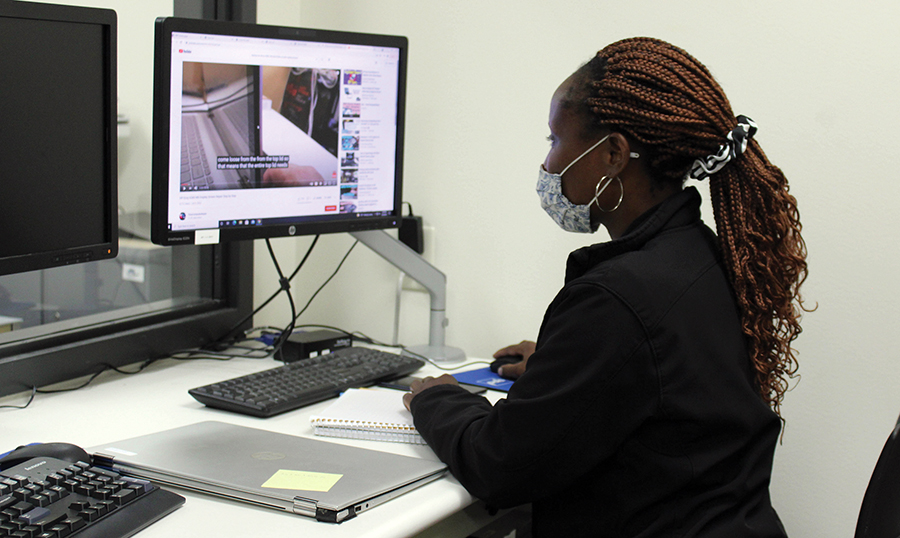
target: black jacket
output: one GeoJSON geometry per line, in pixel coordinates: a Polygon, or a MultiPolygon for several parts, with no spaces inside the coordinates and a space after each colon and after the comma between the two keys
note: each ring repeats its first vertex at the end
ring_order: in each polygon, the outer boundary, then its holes
{"type": "Polygon", "coordinates": [[[546,311],[534,354],[505,399],[492,406],[486,400],[449,385],[433,387],[416,396],[411,404],[416,427],[457,479],[475,496],[501,508],[532,502],[534,536],[625,536],[784,537],[783,527],[770,503],[768,488],[780,421],[757,394],[733,293],[717,255],[714,234],[700,221],[700,196],[690,187],[651,210],[620,239],[580,249],[569,256],[565,285],[546,311]]]}

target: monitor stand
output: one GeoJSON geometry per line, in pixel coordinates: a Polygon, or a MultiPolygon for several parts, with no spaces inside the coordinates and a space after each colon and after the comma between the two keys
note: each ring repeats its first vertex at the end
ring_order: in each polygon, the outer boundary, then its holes
{"type": "Polygon", "coordinates": [[[446,276],[417,253],[406,245],[383,230],[350,232],[351,235],[387,261],[418,282],[429,291],[431,302],[429,337],[429,344],[406,347],[411,354],[424,356],[438,363],[453,363],[465,360],[465,354],[462,349],[445,345],[445,329],[449,321],[445,316],[446,302],[446,276]]]}

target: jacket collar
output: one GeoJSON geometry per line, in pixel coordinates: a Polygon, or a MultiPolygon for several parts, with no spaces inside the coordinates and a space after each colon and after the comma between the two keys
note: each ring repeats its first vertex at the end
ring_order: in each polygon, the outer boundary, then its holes
{"type": "Polygon", "coordinates": [[[700,221],[700,208],[701,198],[695,187],[689,187],[670,197],[654,208],[649,210],[634,221],[623,236],[618,239],[581,248],[571,253],[568,259],[565,283],[581,276],[597,264],[623,253],[640,249],[651,239],[667,229],[693,224],[700,221]]]}

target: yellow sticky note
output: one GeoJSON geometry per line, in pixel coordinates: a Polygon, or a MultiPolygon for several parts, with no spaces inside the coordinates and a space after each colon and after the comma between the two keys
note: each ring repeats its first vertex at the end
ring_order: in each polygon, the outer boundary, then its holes
{"type": "Polygon", "coordinates": [[[328,492],[340,479],[343,475],[337,474],[290,470],[282,470],[277,472],[262,485],[262,488],[285,489],[315,491],[320,492],[328,492]]]}

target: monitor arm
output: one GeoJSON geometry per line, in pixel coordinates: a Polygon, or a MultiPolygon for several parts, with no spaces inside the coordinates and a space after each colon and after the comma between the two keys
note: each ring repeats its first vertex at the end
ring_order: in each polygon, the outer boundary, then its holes
{"type": "Polygon", "coordinates": [[[462,349],[445,345],[445,329],[449,320],[445,317],[446,303],[446,276],[417,253],[406,245],[383,230],[349,232],[352,236],[419,283],[429,291],[431,302],[429,340],[427,345],[412,346],[407,349],[414,354],[422,355],[436,362],[450,363],[464,361],[465,355],[462,349]]]}

